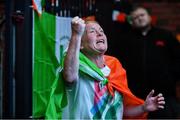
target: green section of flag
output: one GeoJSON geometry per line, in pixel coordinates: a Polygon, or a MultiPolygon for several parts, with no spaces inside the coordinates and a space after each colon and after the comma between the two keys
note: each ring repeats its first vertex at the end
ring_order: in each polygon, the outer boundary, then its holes
{"type": "Polygon", "coordinates": [[[56,26],[56,17],[47,13],[43,12],[43,14],[39,17],[35,12],[34,17],[34,28],[33,30],[34,36],[33,63],[33,117],[36,118],[52,118],[50,119],[56,118],[60,118],[61,116],[61,108],[66,105],[66,98],[64,94],[64,84],[62,80],[61,79],[62,76],[60,72],[61,68],[61,66],[57,59],[55,55],[55,48],[56,40],[55,42],[56,26]]]}

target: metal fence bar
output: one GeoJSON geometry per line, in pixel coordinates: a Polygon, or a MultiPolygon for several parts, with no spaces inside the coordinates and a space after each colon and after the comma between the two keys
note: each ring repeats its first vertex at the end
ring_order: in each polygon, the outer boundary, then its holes
{"type": "Polygon", "coordinates": [[[93,15],[97,14],[96,13],[96,0],[46,0],[45,3],[45,11],[49,13],[53,14],[57,16],[66,17],[72,17],[76,16],[85,17],[93,15]]]}

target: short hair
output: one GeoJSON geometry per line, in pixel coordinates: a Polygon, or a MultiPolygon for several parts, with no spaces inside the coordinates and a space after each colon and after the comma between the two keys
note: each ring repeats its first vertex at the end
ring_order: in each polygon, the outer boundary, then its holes
{"type": "Polygon", "coordinates": [[[98,23],[99,24],[96,20],[95,16],[86,16],[88,17],[84,17],[83,19],[85,22],[85,24],[92,23],[98,23]]]}
{"type": "Polygon", "coordinates": [[[85,20],[85,24],[91,23],[95,23],[99,24],[97,21],[93,20],[85,20]]]}
{"type": "Polygon", "coordinates": [[[150,9],[143,6],[138,5],[134,5],[131,10],[130,13],[131,16],[131,13],[137,10],[138,9],[145,9],[143,10],[147,11],[148,14],[152,14],[151,13],[150,9]]]}

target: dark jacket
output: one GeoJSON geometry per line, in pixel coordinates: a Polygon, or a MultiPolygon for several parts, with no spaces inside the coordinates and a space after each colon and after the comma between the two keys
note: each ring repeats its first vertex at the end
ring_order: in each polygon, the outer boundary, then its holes
{"type": "Polygon", "coordinates": [[[119,58],[127,72],[128,79],[128,83],[130,88],[134,94],[141,98],[145,98],[147,95],[151,90],[151,89],[155,89],[156,94],[157,93],[162,93],[166,96],[169,96],[174,95],[174,86],[176,80],[180,80],[180,44],[175,38],[169,31],[153,27],[152,28],[145,37],[139,31],[132,29],[134,30],[129,31],[123,41],[122,43],[122,39],[119,44],[121,48],[121,51],[119,55],[119,58]]]}

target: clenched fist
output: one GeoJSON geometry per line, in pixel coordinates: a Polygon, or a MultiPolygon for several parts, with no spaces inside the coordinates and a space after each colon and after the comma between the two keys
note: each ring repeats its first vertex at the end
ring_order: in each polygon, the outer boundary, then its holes
{"type": "Polygon", "coordinates": [[[73,34],[77,34],[82,36],[84,32],[85,28],[85,21],[81,18],[80,18],[77,16],[73,18],[71,22],[72,28],[72,32],[73,34]]]}

